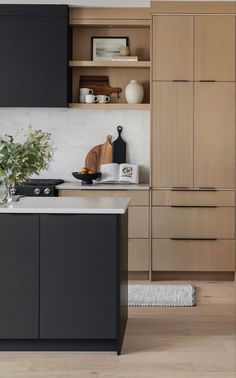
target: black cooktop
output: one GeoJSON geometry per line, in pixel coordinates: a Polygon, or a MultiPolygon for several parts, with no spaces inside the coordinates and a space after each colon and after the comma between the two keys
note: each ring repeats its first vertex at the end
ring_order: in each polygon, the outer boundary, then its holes
{"type": "Polygon", "coordinates": [[[60,179],[30,179],[25,182],[24,186],[28,185],[33,186],[55,186],[64,183],[64,180],[60,179]]]}
{"type": "Polygon", "coordinates": [[[28,179],[23,185],[17,186],[14,188],[12,188],[12,193],[13,195],[34,196],[46,197],[50,196],[51,197],[58,196],[58,191],[55,186],[61,184],[65,181],[61,179],[28,179]]]}

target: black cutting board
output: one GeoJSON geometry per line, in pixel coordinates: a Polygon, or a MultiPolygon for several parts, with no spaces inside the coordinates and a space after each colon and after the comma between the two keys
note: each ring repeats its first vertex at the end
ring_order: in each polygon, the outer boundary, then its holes
{"type": "Polygon", "coordinates": [[[123,129],[122,125],[117,127],[118,134],[118,138],[113,142],[112,147],[112,162],[115,163],[121,164],[126,162],[126,142],[122,139],[121,134],[121,133],[123,129]]]}

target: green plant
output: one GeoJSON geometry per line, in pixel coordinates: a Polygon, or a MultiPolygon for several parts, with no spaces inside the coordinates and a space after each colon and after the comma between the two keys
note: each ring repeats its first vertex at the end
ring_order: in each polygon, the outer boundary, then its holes
{"type": "Polygon", "coordinates": [[[32,174],[38,175],[43,170],[47,169],[53,158],[54,148],[51,139],[51,134],[44,132],[41,130],[32,130],[32,126],[30,125],[27,132],[25,141],[22,143],[15,141],[15,137],[11,135],[0,136],[0,176],[7,176],[9,184],[13,187],[17,184],[23,184],[32,174]]]}

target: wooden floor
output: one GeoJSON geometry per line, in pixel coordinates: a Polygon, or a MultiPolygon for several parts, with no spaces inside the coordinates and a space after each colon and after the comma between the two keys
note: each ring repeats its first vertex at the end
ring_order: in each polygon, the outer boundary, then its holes
{"type": "Polygon", "coordinates": [[[49,353],[14,353],[4,352],[0,353],[0,378],[7,378],[102,378],[141,378],[235,378],[236,353],[235,318],[236,314],[235,301],[236,295],[235,286],[232,282],[216,283],[210,283],[196,282],[198,293],[198,306],[194,308],[131,308],[129,312],[129,321],[122,356],[117,357],[115,353],[57,353],[53,352],[49,353]]]}

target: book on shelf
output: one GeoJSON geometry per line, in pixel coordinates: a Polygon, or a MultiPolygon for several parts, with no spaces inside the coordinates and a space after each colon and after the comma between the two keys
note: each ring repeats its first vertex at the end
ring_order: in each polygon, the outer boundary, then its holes
{"type": "Polygon", "coordinates": [[[138,57],[136,56],[125,56],[119,55],[115,55],[112,57],[112,61],[118,61],[122,62],[121,61],[125,62],[132,61],[138,61],[138,57]]]}
{"type": "Polygon", "coordinates": [[[109,163],[107,164],[102,164],[100,165],[101,179],[96,182],[101,183],[111,183],[134,184],[138,184],[139,180],[139,170],[137,165],[133,164],[129,164],[125,163],[121,164],[113,163],[109,163]]]}

